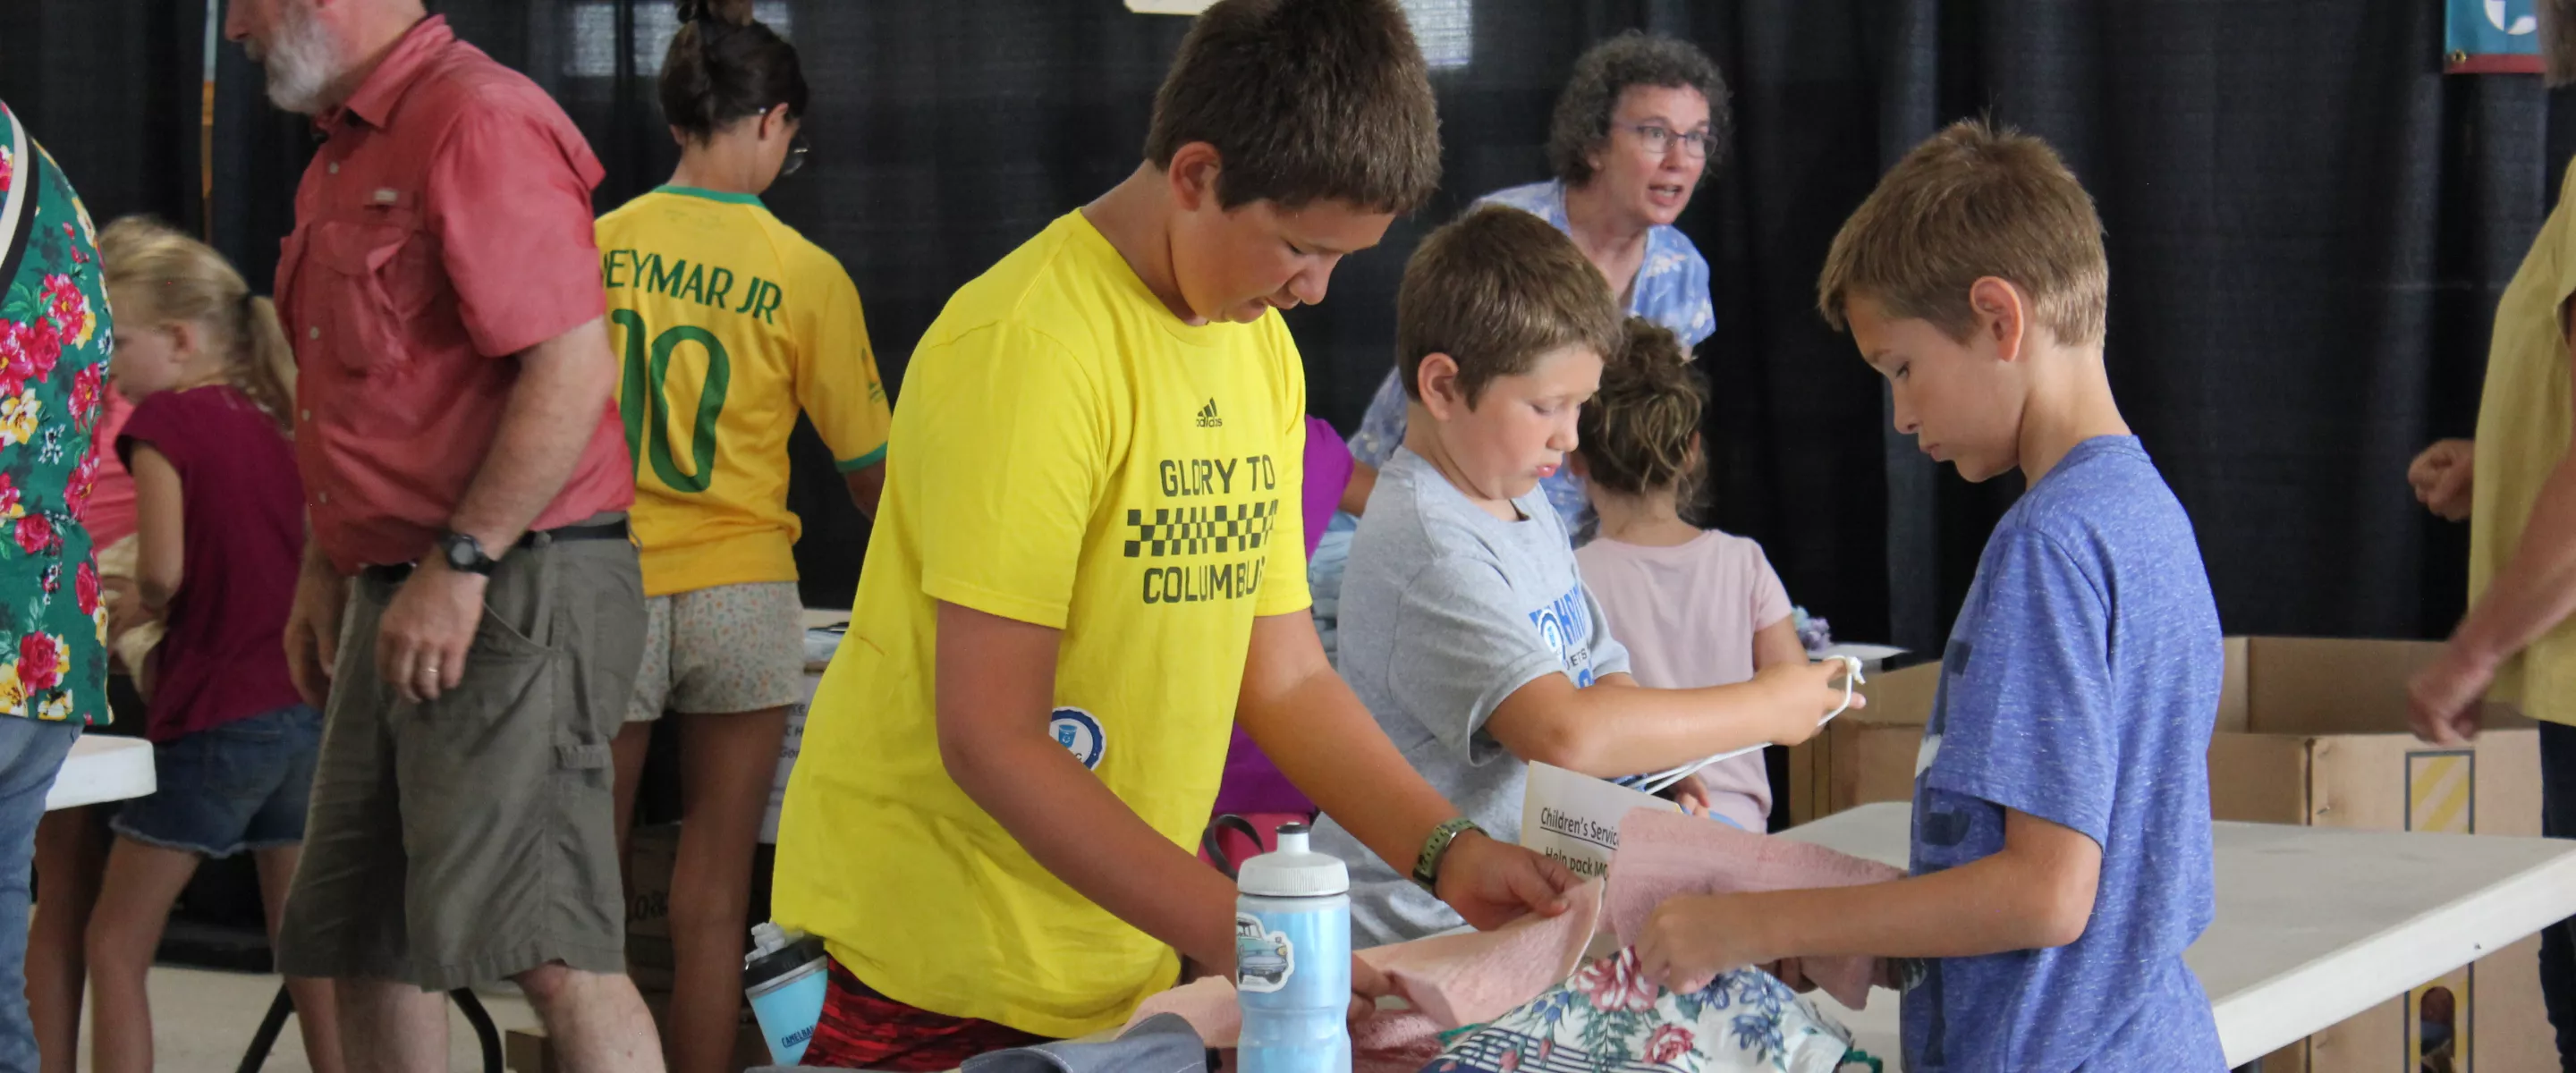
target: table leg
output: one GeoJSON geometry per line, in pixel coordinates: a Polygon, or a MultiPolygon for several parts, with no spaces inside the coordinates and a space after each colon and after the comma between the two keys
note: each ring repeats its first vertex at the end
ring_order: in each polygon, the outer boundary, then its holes
{"type": "Polygon", "coordinates": [[[290,993],[281,985],[272,1004],[256,1032],[250,1045],[237,1069],[237,1073],[257,1073],[264,1066],[293,1008],[290,993]]]}

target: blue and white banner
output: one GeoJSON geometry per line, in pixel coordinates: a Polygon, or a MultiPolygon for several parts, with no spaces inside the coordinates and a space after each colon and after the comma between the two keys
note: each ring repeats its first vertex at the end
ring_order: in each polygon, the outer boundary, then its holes
{"type": "Polygon", "coordinates": [[[2453,74],[2538,73],[2543,70],[2535,0],[2446,0],[2445,71],[2453,74]]]}

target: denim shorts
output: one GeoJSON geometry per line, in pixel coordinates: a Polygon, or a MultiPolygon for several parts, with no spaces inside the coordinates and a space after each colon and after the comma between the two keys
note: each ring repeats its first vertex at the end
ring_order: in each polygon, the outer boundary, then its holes
{"type": "Polygon", "coordinates": [[[309,706],[298,704],[155,744],[156,792],[121,806],[109,822],[114,832],[142,843],[213,858],[292,845],[302,841],[321,734],[322,714],[309,706]]]}

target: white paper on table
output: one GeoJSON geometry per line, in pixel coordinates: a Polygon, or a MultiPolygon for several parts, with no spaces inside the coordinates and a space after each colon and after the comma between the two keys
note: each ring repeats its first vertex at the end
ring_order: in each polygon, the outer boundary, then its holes
{"type": "Polygon", "coordinates": [[[759,839],[764,844],[776,844],[780,814],[792,770],[801,752],[801,745],[807,714],[822,678],[821,673],[807,674],[803,682],[804,700],[787,709],[787,724],[759,839]]]}
{"type": "Polygon", "coordinates": [[[1617,847],[1620,822],[1633,809],[1648,808],[1671,812],[1682,811],[1676,803],[1572,771],[1535,761],[1528,763],[1521,835],[1521,845],[1561,862],[1581,879],[1604,877],[1617,847]]]}
{"type": "Polygon", "coordinates": [[[1849,656],[1859,659],[1867,671],[1874,673],[1882,669],[1887,660],[1906,653],[1906,649],[1885,645],[1858,643],[1839,643],[1809,654],[1811,659],[1821,659],[1836,656],[1849,656]]]}

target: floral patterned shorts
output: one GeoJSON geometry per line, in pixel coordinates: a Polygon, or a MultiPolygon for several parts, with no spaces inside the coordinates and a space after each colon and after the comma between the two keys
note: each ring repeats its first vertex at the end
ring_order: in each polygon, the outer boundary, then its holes
{"type": "Polygon", "coordinates": [[[691,714],[748,713],[804,702],[805,657],[801,599],[795,582],[726,585],[648,598],[645,648],[626,722],[655,721],[665,710],[691,714]]]}

